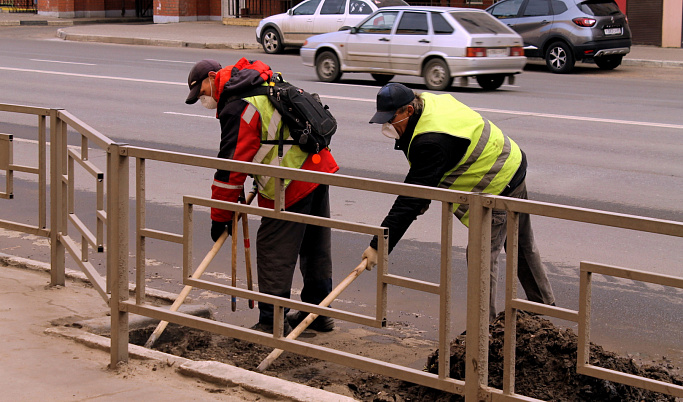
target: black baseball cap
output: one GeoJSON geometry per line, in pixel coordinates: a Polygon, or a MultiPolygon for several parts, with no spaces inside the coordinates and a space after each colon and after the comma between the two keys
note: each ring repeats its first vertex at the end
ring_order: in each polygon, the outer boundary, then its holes
{"type": "Polygon", "coordinates": [[[414,92],[407,87],[399,83],[389,83],[382,87],[378,92],[376,102],[377,110],[376,112],[369,122],[370,123],[382,124],[387,122],[392,119],[398,109],[412,102],[415,97],[414,92]]]}
{"type": "Polygon", "coordinates": [[[196,63],[190,71],[188,77],[188,84],[190,91],[186,101],[187,104],[193,104],[197,102],[201,88],[201,84],[211,71],[217,72],[223,67],[215,60],[204,59],[196,63]]]}

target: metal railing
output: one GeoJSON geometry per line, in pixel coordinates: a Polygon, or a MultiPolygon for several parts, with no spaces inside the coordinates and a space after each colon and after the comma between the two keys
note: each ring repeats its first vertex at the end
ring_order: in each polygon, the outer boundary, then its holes
{"type": "Polygon", "coordinates": [[[590,337],[591,278],[593,274],[609,275],[683,289],[683,278],[649,273],[587,262],[581,262],[579,308],[574,310],[530,302],[517,297],[517,231],[519,214],[531,214],[562,220],[587,223],[683,238],[683,223],[524,200],[277,167],[118,144],[63,110],[0,104],[0,112],[38,115],[38,167],[24,167],[13,163],[12,134],[0,135],[0,174],[6,174],[5,202],[11,203],[13,172],[19,171],[38,175],[38,185],[44,195],[48,175],[45,164],[48,145],[50,150],[50,228],[45,227],[46,196],[39,197],[40,216],[37,226],[0,219],[0,227],[51,238],[51,283],[63,285],[66,253],[84,271],[111,309],[111,367],[128,360],[128,314],[133,313],[249,341],[462,395],[468,400],[535,400],[516,393],[514,378],[516,337],[514,319],[518,309],[579,323],[578,373],[683,398],[683,387],[601,368],[588,364],[588,348],[590,337]],[[466,381],[450,378],[450,354],[439,355],[438,375],[392,363],[283,337],[264,333],[234,325],[167,310],[145,302],[145,240],[151,238],[183,246],[182,279],[183,284],[224,294],[274,304],[275,328],[283,328],[284,308],[293,308],[373,327],[383,327],[387,311],[387,289],[390,285],[439,296],[438,348],[442,351],[450,350],[452,246],[453,240],[453,204],[468,204],[470,212],[468,239],[469,254],[467,273],[467,337],[474,340],[466,344],[466,381]],[[379,237],[379,259],[376,273],[377,287],[374,310],[361,314],[334,308],[325,308],[192,277],[193,259],[193,215],[195,206],[221,208],[237,212],[322,226],[379,237]],[[338,219],[313,217],[284,211],[284,180],[297,180],[368,192],[417,197],[441,203],[440,234],[440,280],[435,283],[392,274],[388,269],[388,233],[386,228],[338,219]],[[157,162],[211,169],[221,169],[276,178],[276,196],[274,209],[213,200],[195,195],[183,195],[182,200],[183,233],[172,233],[148,227],[145,221],[147,164],[157,162]],[[490,263],[490,230],[493,210],[505,210],[508,216],[505,311],[506,315],[503,390],[488,387],[488,319],[490,263]],[[75,212],[75,167],[86,172],[94,186],[96,196],[95,229],[91,230],[75,212]],[[130,164],[135,161],[134,175],[136,284],[135,298],[131,300],[128,287],[129,236],[130,164]],[[106,278],[100,276],[89,261],[90,250],[106,254],[106,278]],[[103,170],[91,162],[89,156],[94,150],[106,154],[106,165],[103,170]],[[78,137],[77,145],[67,146],[67,127],[78,137]],[[50,144],[46,140],[46,116],[50,118],[50,144]],[[75,227],[78,238],[68,234],[67,227],[75,227]]]}

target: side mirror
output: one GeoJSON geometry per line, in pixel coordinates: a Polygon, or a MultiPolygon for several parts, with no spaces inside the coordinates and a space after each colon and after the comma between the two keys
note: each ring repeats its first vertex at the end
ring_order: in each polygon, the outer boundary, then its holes
{"type": "Polygon", "coordinates": [[[293,9],[288,9],[287,12],[288,15],[291,16],[293,15],[293,9]]]}
{"type": "Polygon", "coordinates": [[[353,34],[359,33],[358,32],[358,28],[356,27],[351,27],[350,29],[350,33],[353,34]]]}

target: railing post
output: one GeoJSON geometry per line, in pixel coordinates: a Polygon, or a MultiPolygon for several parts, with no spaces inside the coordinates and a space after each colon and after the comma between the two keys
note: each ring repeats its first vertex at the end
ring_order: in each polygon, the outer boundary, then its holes
{"type": "Polygon", "coordinates": [[[111,275],[110,286],[111,296],[110,300],[111,318],[111,361],[110,368],[115,368],[119,362],[128,362],[128,343],[129,339],[128,326],[128,313],[120,310],[119,302],[126,301],[129,297],[128,282],[129,192],[129,161],[124,144],[111,144],[108,149],[107,160],[107,171],[108,175],[107,186],[107,273],[111,275]]]}
{"type": "Polygon", "coordinates": [[[453,203],[442,202],[441,227],[440,287],[439,338],[439,350],[443,352],[439,355],[439,367],[438,374],[440,379],[445,379],[450,378],[450,363],[451,321],[452,303],[451,299],[452,257],[453,219],[453,203]]]}
{"type": "Polygon", "coordinates": [[[490,293],[491,224],[493,200],[489,199],[484,195],[474,194],[470,198],[469,215],[467,300],[467,320],[466,329],[467,333],[465,379],[465,401],[470,402],[484,400],[483,389],[488,386],[488,336],[490,293]]]}
{"type": "Polygon", "coordinates": [[[62,179],[63,169],[62,159],[66,156],[61,153],[62,147],[62,143],[66,143],[64,122],[58,117],[59,109],[51,109],[50,114],[50,224],[51,228],[50,232],[51,250],[51,285],[65,285],[65,247],[61,242],[60,235],[64,229],[63,223],[65,222],[66,206],[63,202],[64,183],[62,179]]]}

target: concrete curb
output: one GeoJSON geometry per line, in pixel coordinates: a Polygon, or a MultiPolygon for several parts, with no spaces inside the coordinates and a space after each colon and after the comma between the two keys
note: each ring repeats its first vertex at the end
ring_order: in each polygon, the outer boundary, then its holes
{"type": "MultiPolygon", "coordinates": [[[[218,385],[230,387],[239,386],[248,391],[269,397],[298,402],[317,402],[321,401],[342,402],[351,402],[356,400],[352,398],[258,373],[215,361],[195,361],[142,347],[137,345],[128,344],[129,357],[138,360],[153,360],[169,366],[177,366],[176,371],[180,374],[218,385]]],[[[110,351],[110,339],[74,328],[65,327],[47,328],[44,333],[54,336],[58,336],[69,339],[89,347],[108,352],[110,351]]]]}
{"type": "Polygon", "coordinates": [[[234,386],[238,385],[249,391],[258,393],[268,397],[306,402],[318,402],[323,401],[330,402],[357,401],[352,398],[280,379],[255,373],[247,370],[213,361],[191,361],[182,365],[176,370],[181,374],[199,378],[205,381],[227,386],[234,386]]]}
{"type": "Polygon", "coordinates": [[[656,60],[634,59],[626,59],[626,58],[622,60],[622,65],[629,66],[653,67],[664,68],[683,68],[683,62],[678,61],[656,60]]]}
{"type": "Polygon", "coordinates": [[[71,41],[108,43],[135,45],[163,46],[170,47],[181,47],[205,49],[228,49],[232,50],[253,49],[259,49],[261,45],[248,43],[211,43],[189,42],[178,40],[167,40],[146,38],[119,37],[99,35],[71,34],[59,28],[57,35],[60,39],[71,41]]]}

